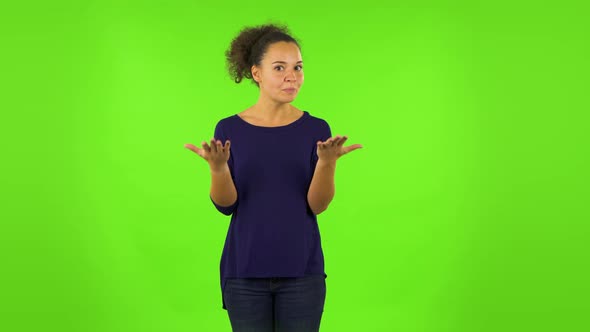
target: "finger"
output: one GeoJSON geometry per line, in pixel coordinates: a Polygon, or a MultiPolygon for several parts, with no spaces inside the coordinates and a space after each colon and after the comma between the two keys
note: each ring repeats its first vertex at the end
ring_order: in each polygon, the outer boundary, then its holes
{"type": "Polygon", "coordinates": [[[199,154],[199,150],[200,150],[199,148],[191,144],[186,144],[185,147],[190,150],[198,154],[199,154]]]}
{"type": "Polygon", "coordinates": [[[329,146],[333,146],[337,140],[338,138],[338,136],[336,136],[331,138],[330,139],[329,146]]]}
{"type": "Polygon", "coordinates": [[[208,153],[212,152],[211,151],[211,149],[210,146],[206,143],[208,142],[203,141],[202,145],[204,150],[208,153]]]}
{"type": "Polygon", "coordinates": [[[192,150],[190,151],[195,151],[195,147],[196,148],[194,145],[190,144],[186,144],[183,146],[187,149],[192,150]]]}
{"type": "Polygon", "coordinates": [[[229,140],[226,140],[224,150],[229,151],[231,143],[229,140]]]}
{"type": "Polygon", "coordinates": [[[204,149],[202,149],[195,147],[195,149],[193,151],[197,154],[202,157],[204,157],[204,149]]]}
{"type": "Polygon", "coordinates": [[[217,153],[217,141],[216,143],[215,138],[212,138],[211,141],[211,152],[216,153],[217,153]]]}
{"type": "Polygon", "coordinates": [[[203,153],[204,149],[199,148],[191,144],[185,144],[185,147],[190,150],[202,157],[203,157],[203,153]]]}
{"type": "Polygon", "coordinates": [[[224,152],[222,144],[220,140],[217,140],[216,143],[217,151],[221,153],[223,153],[224,152]]]}
{"type": "Polygon", "coordinates": [[[345,154],[346,153],[347,153],[357,149],[362,148],[362,145],[360,144],[356,144],[346,147],[344,147],[345,154]]]}
{"type": "Polygon", "coordinates": [[[341,137],[342,136],[338,135],[334,137],[332,141],[332,146],[337,146],[341,140],[341,137]]]}
{"type": "Polygon", "coordinates": [[[344,143],[348,138],[347,136],[343,136],[337,143],[338,146],[342,146],[344,143]]]}

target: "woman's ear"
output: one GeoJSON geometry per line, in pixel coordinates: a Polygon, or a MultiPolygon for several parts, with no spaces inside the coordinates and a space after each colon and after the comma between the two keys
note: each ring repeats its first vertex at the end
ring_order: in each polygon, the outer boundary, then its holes
{"type": "Polygon", "coordinates": [[[259,83],[260,81],[259,75],[259,71],[257,67],[254,64],[251,68],[251,71],[252,77],[255,81],[259,83]]]}

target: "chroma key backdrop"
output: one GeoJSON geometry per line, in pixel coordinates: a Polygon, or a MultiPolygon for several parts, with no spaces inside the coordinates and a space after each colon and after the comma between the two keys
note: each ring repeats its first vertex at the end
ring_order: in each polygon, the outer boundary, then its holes
{"type": "Polygon", "coordinates": [[[317,216],[325,262],[327,294],[321,324],[322,332],[567,332],[590,331],[590,238],[588,53],[589,11],[582,1],[539,2],[535,1],[265,1],[61,1],[5,2],[0,7],[0,56],[2,135],[0,238],[0,332],[157,332],[232,331],[227,311],[222,310],[218,268],[231,217],[219,213],[209,199],[211,176],[207,162],[183,146],[211,140],[216,123],[255,104],[260,92],[248,79],[237,85],[229,75],[224,53],[243,27],[274,23],[286,25],[300,43],[306,79],[292,105],[330,123],[332,134],[349,136],[345,145],[360,144],[364,147],[338,159],[335,174],[335,195],[327,210],[317,216]]]}

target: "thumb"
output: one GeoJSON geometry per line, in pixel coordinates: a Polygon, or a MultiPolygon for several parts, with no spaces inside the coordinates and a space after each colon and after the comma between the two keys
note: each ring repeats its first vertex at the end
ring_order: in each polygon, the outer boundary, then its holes
{"type": "Polygon", "coordinates": [[[186,144],[183,146],[188,149],[200,155],[201,155],[200,150],[203,150],[191,144],[186,144]]]}

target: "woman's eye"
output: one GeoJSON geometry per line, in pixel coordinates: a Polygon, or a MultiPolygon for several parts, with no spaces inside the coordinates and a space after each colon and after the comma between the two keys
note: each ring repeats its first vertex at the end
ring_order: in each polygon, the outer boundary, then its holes
{"type": "MultiPolygon", "coordinates": [[[[298,66],[300,65],[296,66],[296,67],[300,67],[300,70],[304,69],[303,68],[303,66],[298,66]]],[[[284,67],[282,66],[278,66],[276,67],[274,68],[276,69],[284,67]]]]}

